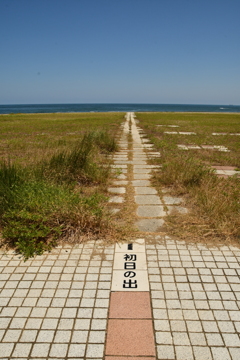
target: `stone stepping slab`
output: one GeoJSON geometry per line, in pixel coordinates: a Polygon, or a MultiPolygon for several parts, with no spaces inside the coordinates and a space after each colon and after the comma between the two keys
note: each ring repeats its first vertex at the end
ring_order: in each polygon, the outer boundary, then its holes
{"type": "Polygon", "coordinates": [[[162,203],[159,197],[160,196],[154,195],[137,195],[136,194],[135,199],[136,204],[143,205],[147,205],[147,204],[151,205],[160,204],[162,205],[162,203]]]}
{"type": "Polygon", "coordinates": [[[235,169],[237,168],[233,166],[223,166],[215,165],[217,166],[212,166],[213,169],[220,170],[228,170],[237,171],[235,169]]]}
{"type": "Polygon", "coordinates": [[[141,186],[139,187],[146,186],[151,186],[151,182],[148,180],[133,180],[132,183],[133,186],[136,187],[141,186]]]}
{"type": "Polygon", "coordinates": [[[120,157],[113,157],[114,162],[117,161],[127,161],[128,160],[128,156],[124,157],[120,156],[122,157],[118,156],[120,157]]]}
{"type": "Polygon", "coordinates": [[[119,165],[120,164],[124,164],[137,165],[137,164],[141,165],[145,165],[146,163],[146,161],[136,160],[132,161],[134,160],[128,160],[126,161],[115,161],[114,163],[119,165]]]}
{"type": "Polygon", "coordinates": [[[121,194],[125,194],[126,192],[126,188],[124,187],[110,187],[109,189],[108,187],[108,192],[112,193],[121,194]]]}
{"type": "Polygon", "coordinates": [[[139,206],[137,210],[137,216],[142,217],[148,217],[153,218],[162,217],[166,216],[166,213],[163,206],[155,205],[149,205],[145,206],[139,206]]]}
{"type": "Polygon", "coordinates": [[[111,197],[108,201],[110,203],[123,203],[125,201],[123,197],[119,196],[115,196],[111,197]]]}
{"type": "Polygon", "coordinates": [[[147,155],[139,154],[134,154],[133,152],[133,159],[138,160],[147,160],[148,156],[147,158],[147,155]]]}
{"type": "Polygon", "coordinates": [[[160,125],[156,125],[156,127],[170,127],[174,128],[181,127],[178,125],[170,125],[158,124],[160,125]]]}
{"type": "Polygon", "coordinates": [[[201,149],[216,150],[222,152],[230,152],[227,147],[223,146],[211,145],[199,145],[201,146],[195,145],[187,145],[179,144],[177,145],[180,150],[190,150],[194,149],[201,150],[201,149]]]}
{"type": "Polygon", "coordinates": [[[161,153],[159,152],[148,152],[148,155],[151,156],[161,156],[161,153]]]}
{"type": "Polygon", "coordinates": [[[121,152],[119,153],[117,153],[113,155],[113,159],[118,158],[127,158],[128,157],[128,153],[123,152],[125,153],[121,152]]]}
{"type": "Polygon", "coordinates": [[[125,174],[127,173],[127,169],[119,167],[118,167],[111,169],[111,172],[114,173],[118,172],[118,169],[120,173],[125,174]]]}
{"type": "Polygon", "coordinates": [[[163,133],[168,134],[172,134],[170,135],[174,134],[175,136],[175,134],[182,135],[196,135],[196,133],[194,132],[184,132],[170,131],[166,131],[163,133]]]}
{"type": "Polygon", "coordinates": [[[153,145],[151,144],[143,144],[142,146],[145,148],[153,148],[153,145]]]}
{"type": "Polygon", "coordinates": [[[218,176],[222,176],[227,177],[237,175],[239,178],[240,176],[240,171],[230,170],[215,170],[215,172],[218,176]]]}
{"type": "Polygon", "coordinates": [[[167,196],[163,196],[163,200],[165,204],[170,205],[174,205],[181,204],[183,201],[183,199],[178,197],[167,196]]]}
{"type": "Polygon", "coordinates": [[[162,219],[155,218],[153,219],[142,219],[138,220],[135,224],[139,231],[144,232],[156,232],[160,230],[164,224],[164,220],[162,219]]]}
{"type": "Polygon", "coordinates": [[[141,173],[135,173],[134,171],[133,177],[134,175],[134,180],[138,180],[145,179],[143,180],[147,179],[146,180],[151,178],[151,174],[141,173]]]}
{"type": "Polygon", "coordinates": [[[155,195],[157,194],[157,190],[155,188],[151,187],[135,187],[135,191],[136,195],[155,195]]]}
{"type": "Polygon", "coordinates": [[[117,175],[116,178],[120,180],[123,180],[127,179],[126,175],[121,173],[122,174],[117,175]]]}
{"type": "MultiPolygon", "coordinates": [[[[159,165],[149,165],[148,164],[144,165],[144,168],[147,169],[154,169],[157,168],[155,169],[160,168],[163,166],[159,165]]],[[[142,170],[143,166],[141,165],[136,164],[135,166],[134,164],[134,169],[141,168],[142,170]]]]}
{"type": "Polygon", "coordinates": [[[213,136],[230,135],[233,136],[240,136],[240,133],[212,133],[213,136]]]}
{"type": "Polygon", "coordinates": [[[129,182],[126,180],[116,180],[112,183],[115,185],[120,185],[118,186],[124,185],[128,185],[129,182]]]}
{"type": "Polygon", "coordinates": [[[151,173],[152,170],[148,168],[143,167],[139,168],[135,168],[134,166],[133,173],[138,174],[142,173],[147,174],[151,173]]]}
{"type": "Polygon", "coordinates": [[[122,169],[127,169],[127,165],[123,164],[120,164],[116,165],[118,164],[114,164],[110,166],[115,169],[121,168],[122,169]]]}

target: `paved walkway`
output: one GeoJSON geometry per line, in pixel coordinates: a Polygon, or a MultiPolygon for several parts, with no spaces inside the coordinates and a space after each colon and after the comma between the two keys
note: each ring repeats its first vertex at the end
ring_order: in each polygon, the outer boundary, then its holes
{"type": "Polygon", "coordinates": [[[148,158],[161,155],[152,151],[152,146],[143,136],[135,121],[134,114],[128,112],[120,141],[121,149],[114,157],[114,168],[122,168],[122,172],[109,191],[112,196],[109,204],[114,212],[121,211],[121,206],[124,202],[127,188],[132,187],[136,209],[136,225],[140,231],[140,237],[127,244],[120,244],[107,246],[99,240],[73,246],[59,246],[51,252],[25,262],[17,255],[12,252],[0,255],[0,358],[24,360],[62,359],[129,360],[166,360],[240,360],[240,249],[232,246],[220,246],[212,247],[201,244],[191,244],[160,235],[158,231],[164,223],[164,216],[174,208],[180,211],[186,211],[180,198],[173,198],[166,193],[158,195],[150,183],[151,171],[154,167],[149,164],[148,158]]]}

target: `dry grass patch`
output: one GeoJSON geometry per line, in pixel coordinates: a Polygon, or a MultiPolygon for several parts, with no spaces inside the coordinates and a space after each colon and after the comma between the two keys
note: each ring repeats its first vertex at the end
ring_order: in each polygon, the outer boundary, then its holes
{"type": "Polygon", "coordinates": [[[157,162],[163,166],[154,178],[154,183],[160,190],[165,187],[170,188],[173,195],[179,195],[184,196],[187,205],[191,211],[188,215],[174,214],[167,218],[168,230],[179,237],[191,240],[211,239],[229,241],[240,241],[240,180],[235,177],[223,179],[216,176],[211,168],[212,165],[227,165],[240,168],[240,141],[239,136],[213,136],[211,132],[225,132],[232,133],[237,132],[240,119],[240,114],[172,114],[157,113],[153,114],[137,114],[141,125],[162,155],[157,162]],[[218,145],[224,145],[230,149],[230,153],[221,153],[216,151],[196,150],[182,151],[177,148],[178,143],[190,144],[194,142],[195,144],[218,145]],[[168,125],[174,124],[180,126],[177,131],[193,131],[198,134],[194,136],[185,136],[164,134],[164,127],[156,127],[157,123],[168,125]]]}

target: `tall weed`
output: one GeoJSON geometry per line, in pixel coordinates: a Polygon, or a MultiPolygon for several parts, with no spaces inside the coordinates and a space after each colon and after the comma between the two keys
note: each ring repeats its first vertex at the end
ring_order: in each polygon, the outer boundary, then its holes
{"type": "Polygon", "coordinates": [[[226,179],[211,176],[206,181],[201,183],[200,187],[194,191],[192,189],[192,195],[195,199],[195,203],[198,204],[197,213],[202,217],[207,218],[212,227],[216,229],[219,233],[223,233],[227,237],[233,237],[240,240],[240,204],[239,197],[240,193],[239,188],[239,180],[235,177],[230,177],[226,179]]]}
{"type": "Polygon", "coordinates": [[[94,133],[93,134],[93,140],[96,146],[104,153],[109,153],[114,152],[118,150],[118,146],[116,141],[114,137],[109,134],[108,132],[104,131],[98,131],[94,133]]]}
{"type": "Polygon", "coordinates": [[[170,154],[164,156],[161,171],[158,175],[158,181],[166,186],[170,186],[174,185],[179,191],[186,192],[186,188],[199,186],[211,173],[212,175],[212,170],[210,169],[199,160],[187,154],[183,153],[174,153],[170,152],[170,154]]]}
{"type": "Polygon", "coordinates": [[[5,210],[13,206],[16,200],[16,191],[23,182],[23,172],[9,161],[10,162],[4,162],[0,163],[0,215],[4,213],[5,210]]]}
{"type": "MultiPolygon", "coordinates": [[[[104,135],[104,133],[97,133],[91,132],[85,134],[81,140],[76,144],[74,148],[68,151],[63,151],[53,155],[47,163],[40,164],[44,176],[60,183],[67,182],[75,182],[79,184],[100,183],[106,182],[109,175],[110,168],[107,166],[102,166],[99,156],[99,149],[108,149],[108,151],[114,151],[115,147],[109,143],[111,139],[110,135],[104,135]]],[[[114,144],[113,139],[111,144],[114,144]]]]}

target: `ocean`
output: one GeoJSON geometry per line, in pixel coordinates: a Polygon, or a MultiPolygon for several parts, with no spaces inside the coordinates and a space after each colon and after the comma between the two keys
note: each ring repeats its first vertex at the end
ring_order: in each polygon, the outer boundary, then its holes
{"type": "Polygon", "coordinates": [[[88,112],[158,112],[221,112],[240,113],[240,105],[202,105],[180,104],[133,104],[135,103],[127,104],[114,103],[106,104],[100,104],[36,104],[14,105],[0,105],[0,114],[27,113],[55,113],[88,112]]]}

